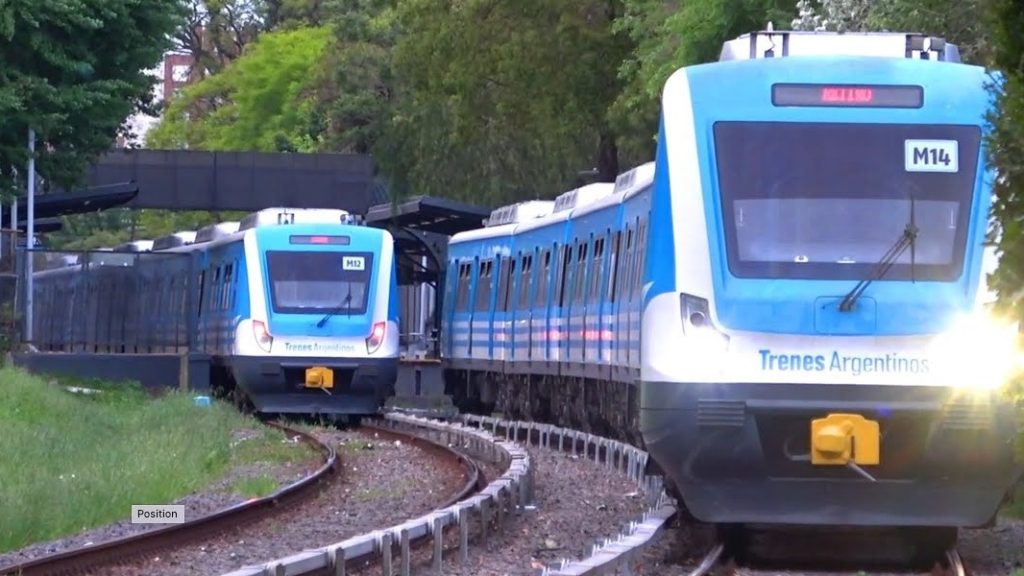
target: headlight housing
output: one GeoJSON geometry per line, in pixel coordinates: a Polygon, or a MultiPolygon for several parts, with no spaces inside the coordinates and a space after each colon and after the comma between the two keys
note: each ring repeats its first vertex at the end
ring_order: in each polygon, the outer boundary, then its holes
{"type": "Polygon", "coordinates": [[[935,337],[930,346],[930,354],[933,365],[931,372],[945,383],[957,388],[979,392],[990,392],[1002,386],[1009,378],[1018,361],[1017,328],[1014,324],[997,319],[984,310],[958,316],[948,330],[935,337]]]}

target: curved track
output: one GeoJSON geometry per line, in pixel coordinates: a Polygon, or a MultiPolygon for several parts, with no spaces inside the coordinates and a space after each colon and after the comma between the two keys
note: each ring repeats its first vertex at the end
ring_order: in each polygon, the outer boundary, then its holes
{"type": "Polygon", "coordinates": [[[42,557],[27,562],[0,568],[0,575],[30,576],[87,573],[101,565],[128,560],[154,551],[175,547],[236,526],[254,521],[294,504],[314,494],[317,486],[331,479],[338,469],[338,456],[334,449],[306,433],[274,422],[264,423],[279,429],[314,447],[323,454],[323,464],[312,474],[285,487],[266,497],[250,500],[194,520],[103,542],[99,544],[42,557]]]}
{"type": "Polygon", "coordinates": [[[446,508],[470,496],[487,486],[487,481],[477,462],[461,452],[427,438],[395,429],[364,422],[360,427],[370,429],[383,437],[389,436],[398,439],[402,439],[423,450],[444,457],[455,458],[459,464],[463,467],[467,480],[463,487],[449,499],[441,504],[436,508],[446,508]]]}

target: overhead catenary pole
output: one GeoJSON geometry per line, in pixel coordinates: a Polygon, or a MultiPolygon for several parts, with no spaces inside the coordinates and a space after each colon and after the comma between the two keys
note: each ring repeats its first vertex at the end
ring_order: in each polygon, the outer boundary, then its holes
{"type": "Polygon", "coordinates": [[[31,251],[34,247],[34,205],[35,183],[35,130],[29,127],[28,136],[29,158],[28,162],[27,189],[27,209],[26,254],[25,263],[26,293],[25,300],[26,304],[25,321],[25,340],[31,343],[33,339],[33,265],[34,255],[31,251]]]}

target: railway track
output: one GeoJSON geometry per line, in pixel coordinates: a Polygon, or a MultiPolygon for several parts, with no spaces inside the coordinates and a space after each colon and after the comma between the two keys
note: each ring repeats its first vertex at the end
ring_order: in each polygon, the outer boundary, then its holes
{"type": "MultiPolygon", "coordinates": [[[[122,565],[203,541],[240,526],[251,524],[294,507],[319,493],[318,487],[325,487],[336,478],[341,467],[340,457],[333,447],[305,432],[268,421],[267,425],[281,430],[316,448],[323,457],[322,464],[311,474],[265,497],[248,501],[181,524],[174,524],[140,533],[33,559],[17,564],[0,568],[0,575],[62,575],[100,573],[105,566],[122,565]]],[[[477,463],[463,454],[434,441],[409,432],[367,422],[361,428],[384,439],[399,440],[461,468],[466,482],[444,505],[449,505],[468,496],[482,487],[485,479],[477,463]]]]}
{"type": "Polygon", "coordinates": [[[443,555],[455,548],[461,561],[467,561],[472,523],[477,526],[475,537],[485,539],[492,526],[501,526],[511,514],[520,514],[521,505],[532,500],[532,471],[529,456],[516,446],[488,433],[458,424],[398,414],[389,414],[375,424],[365,423],[381,435],[402,435],[425,449],[454,453],[470,472],[465,487],[442,506],[424,515],[396,525],[375,530],[330,545],[304,551],[270,561],[243,567],[228,573],[227,576],[257,576],[285,574],[296,576],[319,574],[358,574],[375,565],[381,565],[385,574],[394,574],[396,561],[399,574],[408,575],[414,549],[431,546],[434,569],[440,570],[443,555]],[[487,483],[475,458],[486,459],[505,472],[487,483]],[[455,535],[455,546],[446,546],[444,537],[455,535]]]}

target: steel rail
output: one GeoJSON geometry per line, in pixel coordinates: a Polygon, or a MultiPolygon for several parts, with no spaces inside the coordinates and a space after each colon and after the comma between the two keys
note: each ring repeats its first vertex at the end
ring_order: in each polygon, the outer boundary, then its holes
{"type": "Polygon", "coordinates": [[[315,472],[264,497],[246,501],[191,521],[150,530],[38,558],[21,563],[0,568],[0,575],[34,576],[85,573],[99,566],[131,560],[141,555],[194,542],[206,536],[258,520],[291,506],[312,495],[315,487],[333,478],[338,469],[338,455],[334,449],[307,433],[273,422],[264,423],[285,432],[316,448],[323,456],[323,463],[315,472]]]}
{"type": "Polygon", "coordinates": [[[948,569],[952,574],[954,576],[966,576],[966,570],[962,560],[957,549],[953,548],[946,551],[945,555],[948,565],[948,569]]]}
{"type": "Polygon", "coordinates": [[[688,576],[704,576],[710,573],[719,562],[724,552],[724,543],[719,543],[714,546],[702,560],[701,562],[693,571],[689,572],[688,576]]]}

